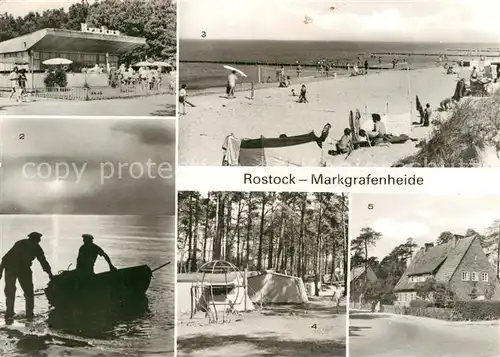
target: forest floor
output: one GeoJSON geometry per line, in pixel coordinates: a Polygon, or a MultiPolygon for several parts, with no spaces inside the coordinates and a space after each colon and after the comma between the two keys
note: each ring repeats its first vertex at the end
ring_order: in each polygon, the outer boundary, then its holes
{"type": "Polygon", "coordinates": [[[200,312],[198,318],[190,319],[188,314],[178,316],[177,351],[178,357],[215,357],[221,356],[244,357],[267,357],[271,356],[280,357],[344,357],[346,353],[346,307],[343,303],[337,308],[328,296],[310,299],[308,303],[300,305],[270,305],[261,307],[256,305],[256,309],[252,312],[229,316],[231,321],[223,323],[209,323],[200,312]]]}

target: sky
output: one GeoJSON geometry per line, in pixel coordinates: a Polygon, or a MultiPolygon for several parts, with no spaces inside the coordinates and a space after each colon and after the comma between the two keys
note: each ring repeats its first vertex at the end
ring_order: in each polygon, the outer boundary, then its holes
{"type": "Polygon", "coordinates": [[[61,214],[164,215],[175,215],[175,189],[173,176],[175,172],[175,120],[153,119],[1,119],[0,160],[0,214],[61,214]],[[158,170],[161,163],[163,169],[161,178],[158,170]]]}
{"type": "Polygon", "coordinates": [[[466,230],[471,228],[482,234],[496,219],[500,219],[500,196],[471,196],[457,195],[453,196],[411,195],[395,194],[391,195],[381,194],[355,194],[351,196],[350,215],[350,239],[356,238],[364,227],[369,227],[383,234],[376,247],[370,249],[369,256],[376,256],[380,260],[388,254],[397,246],[405,242],[407,238],[414,238],[420,247],[429,242],[435,242],[440,233],[447,231],[457,234],[465,234],[466,230]],[[369,204],[373,205],[373,209],[369,209],[369,204]]]}
{"type": "Polygon", "coordinates": [[[467,42],[500,43],[500,0],[387,0],[383,1],[369,0],[350,0],[342,1],[308,0],[179,0],[179,38],[188,38],[201,39],[201,32],[205,31],[207,39],[255,39],[296,40],[395,41],[438,42],[467,42]],[[308,24],[303,23],[306,16],[312,19],[308,24]]]}

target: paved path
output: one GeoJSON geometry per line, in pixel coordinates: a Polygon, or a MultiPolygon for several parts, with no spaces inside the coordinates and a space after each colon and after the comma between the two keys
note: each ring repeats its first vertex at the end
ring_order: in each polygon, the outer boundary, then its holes
{"type": "Polygon", "coordinates": [[[350,311],[350,328],[349,348],[351,357],[496,357],[500,356],[500,345],[499,341],[500,331],[498,322],[483,322],[477,323],[469,322],[450,322],[425,318],[387,314],[380,314],[350,311]]]}
{"type": "Polygon", "coordinates": [[[36,115],[49,116],[53,115],[62,116],[164,116],[176,116],[176,97],[173,95],[156,95],[154,96],[133,98],[85,101],[55,100],[39,99],[35,101],[26,103],[18,103],[5,97],[0,97],[0,115],[36,115]]]}

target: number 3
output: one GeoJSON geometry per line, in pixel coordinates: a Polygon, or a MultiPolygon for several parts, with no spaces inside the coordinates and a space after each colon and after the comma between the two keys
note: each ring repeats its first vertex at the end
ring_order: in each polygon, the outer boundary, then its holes
{"type": "Polygon", "coordinates": [[[204,38],[206,37],[206,31],[202,31],[201,33],[201,37],[204,38]]]}

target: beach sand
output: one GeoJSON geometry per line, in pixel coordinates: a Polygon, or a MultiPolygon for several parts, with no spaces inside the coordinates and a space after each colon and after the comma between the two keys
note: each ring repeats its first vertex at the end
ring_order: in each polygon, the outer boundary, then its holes
{"type": "MultiPolygon", "coordinates": [[[[339,78],[307,83],[308,104],[296,103],[297,97],[292,97],[290,88],[268,88],[255,91],[254,99],[248,99],[250,92],[236,93],[237,98],[229,100],[224,97],[224,87],[218,95],[194,96],[189,99],[196,107],[187,109],[187,114],[179,117],[179,164],[184,165],[213,166],[221,165],[222,157],[222,144],[226,136],[231,133],[240,138],[278,137],[281,133],[289,136],[307,133],[313,130],[319,136],[324,125],[329,122],[332,126],[328,140],[338,140],[348,125],[349,111],[359,109],[362,114],[362,121],[369,119],[371,113],[388,114],[389,118],[407,114],[405,123],[390,122],[388,132],[394,132],[406,127],[410,136],[421,139],[429,135],[432,128],[412,127],[409,113],[413,112],[412,121],[418,121],[415,106],[415,95],[419,96],[422,105],[428,102],[434,110],[439,106],[440,101],[453,95],[458,75],[446,75],[444,68],[430,68],[428,69],[383,71],[371,72],[365,76],[339,78]]],[[[318,166],[322,163],[327,166],[389,166],[400,159],[417,152],[415,142],[372,148],[362,148],[348,155],[333,157],[326,153],[332,148],[325,145],[322,150],[314,143],[271,151],[277,156],[286,155],[286,159],[281,166],[318,166]]],[[[299,85],[293,85],[294,91],[299,92],[299,85]]]]}
{"type": "Polygon", "coordinates": [[[243,357],[262,357],[266,356],[285,357],[297,357],[301,356],[316,357],[330,356],[335,357],[345,356],[346,322],[346,306],[340,306],[338,313],[330,300],[325,298],[302,305],[284,306],[271,306],[249,313],[238,315],[232,315],[230,323],[209,324],[207,319],[197,319],[189,320],[189,315],[180,315],[178,321],[177,353],[179,357],[216,357],[220,356],[243,357]]]}

